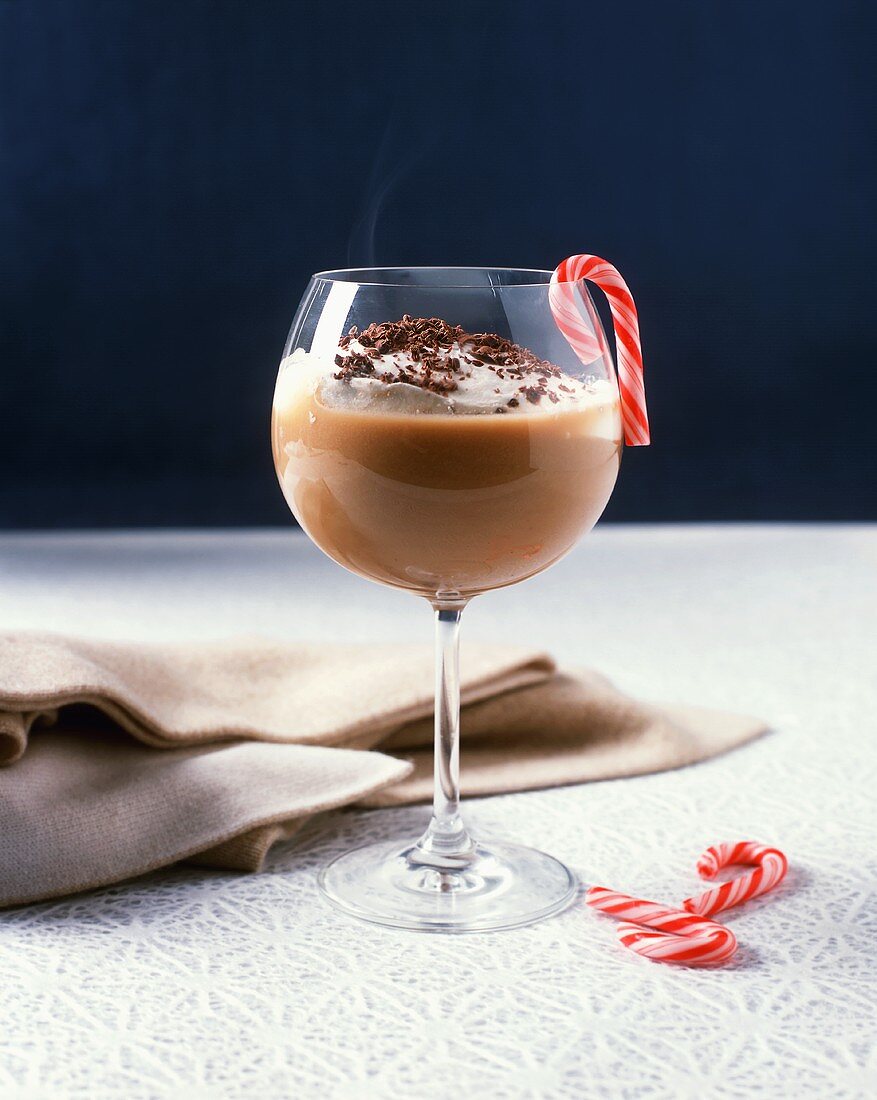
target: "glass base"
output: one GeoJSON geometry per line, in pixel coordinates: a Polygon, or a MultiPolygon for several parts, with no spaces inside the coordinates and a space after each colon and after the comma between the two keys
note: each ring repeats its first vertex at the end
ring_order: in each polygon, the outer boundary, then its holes
{"type": "Polygon", "coordinates": [[[564,910],[576,899],[578,879],[567,867],[549,855],[527,847],[502,843],[487,848],[475,843],[462,861],[441,867],[415,843],[384,842],[353,850],[339,857],[323,869],[317,878],[322,892],[339,910],[373,923],[410,930],[455,933],[503,930],[531,924],[564,910]]]}

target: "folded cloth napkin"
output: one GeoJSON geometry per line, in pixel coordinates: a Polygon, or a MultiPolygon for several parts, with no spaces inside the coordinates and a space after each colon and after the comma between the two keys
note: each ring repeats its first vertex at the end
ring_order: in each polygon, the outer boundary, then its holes
{"type": "MultiPolygon", "coordinates": [[[[228,869],[259,870],[269,847],[318,811],[347,804],[386,806],[426,800],[431,794],[432,653],[427,647],[292,645],[251,638],[216,644],[147,645],[26,633],[0,635],[0,765],[0,905],[14,905],[106,884],[186,859],[228,869]]],[[[766,728],[756,719],[693,707],[654,706],[631,700],[594,672],[562,673],[545,654],[498,647],[463,646],[463,793],[476,796],[662,770],[702,760],[754,738],[766,728]]]]}

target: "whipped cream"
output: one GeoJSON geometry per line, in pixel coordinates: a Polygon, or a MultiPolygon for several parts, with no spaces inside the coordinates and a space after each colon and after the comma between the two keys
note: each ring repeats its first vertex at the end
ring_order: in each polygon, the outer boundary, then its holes
{"type": "Polygon", "coordinates": [[[585,406],[617,413],[618,393],[610,381],[592,376],[582,379],[565,374],[557,367],[535,356],[532,352],[493,334],[470,334],[434,318],[413,320],[407,317],[400,322],[373,325],[360,334],[356,328],[340,340],[333,360],[297,349],[282,361],[277,398],[297,400],[307,392],[325,407],[358,411],[410,414],[482,415],[486,414],[529,415],[547,414],[585,406]]]}
{"type": "MultiPolygon", "coordinates": [[[[518,408],[544,406],[549,407],[558,403],[590,397],[592,393],[590,384],[565,375],[528,375],[520,373],[512,366],[497,366],[486,362],[479,364],[469,363],[463,358],[468,349],[455,342],[448,348],[444,358],[456,360],[461,364],[454,374],[456,389],[452,392],[442,396],[451,410],[462,412],[485,412],[501,406],[508,407],[509,400],[518,399],[518,408]],[[531,382],[535,382],[540,378],[544,379],[540,387],[540,400],[530,402],[521,390],[531,382]]],[[[401,376],[412,375],[416,377],[422,374],[422,365],[413,361],[407,352],[392,352],[374,358],[376,376],[382,380],[376,384],[399,382],[401,376]]],[[[351,383],[375,384],[372,379],[352,378],[351,383]]],[[[350,350],[358,349],[358,341],[351,341],[350,350]]]]}
{"type": "MultiPolygon", "coordinates": [[[[296,401],[307,393],[316,395],[320,404],[332,408],[382,412],[438,413],[470,415],[493,413],[502,408],[510,415],[547,414],[582,405],[611,407],[618,404],[617,391],[608,380],[592,377],[581,380],[565,375],[549,378],[544,387],[555,399],[543,395],[538,402],[531,401],[519,391],[524,382],[519,376],[499,377],[484,365],[470,368],[458,380],[457,388],[452,394],[442,395],[412,384],[398,381],[359,377],[343,380],[333,378],[339,368],[331,361],[297,349],[281,362],[278,386],[278,404],[285,404],[283,392],[296,401]]],[[[379,358],[381,372],[392,379],[416,373],[418,365],[404,353],[393,353],[379,358]]]]}

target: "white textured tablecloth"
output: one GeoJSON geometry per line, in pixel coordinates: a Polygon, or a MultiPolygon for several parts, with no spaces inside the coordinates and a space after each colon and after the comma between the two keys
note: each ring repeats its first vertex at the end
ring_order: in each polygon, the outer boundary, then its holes
{"type": "MultiPolygon", "coordinates": [[[[678,971],[637,959],[616,946],[611,923],[579,907],[535,927],[485,936],[443,937],[396,932],[354,922],[332,911],[316,894],[314,868],[354,843],[419,831],[424,808],[328,815],[272,856],[269,873],[249,877],[180,868],[92,894],[0,914],[0,1096],[37,1098],[256,1097],[499,1098],[866,1097],[877,1087],[877,527],[711,527],[601,528],[559,567],[525,585],[475,601],[464,618],[464,635],[545,646],[566,662],[594,664],[634,694],[756,712],[773,722],[775,733],[724,758],[667,774],[471,802],[468,817],[476,830],[544,847],[573,865],[585,879],[674,903],[696,890],[695,858],[712,841],[753,837],[785,848],[794,869],[778,893],[726,915],[742,944],[734,965],[715,972],[678,971]]],[[[346,575],[293,532],[0,537],[0,619],[3,629],[22,627],[136,638],[213,637],[245,631],[312,640],[425,640],[432,629],[427,605],[346,575]]]]}

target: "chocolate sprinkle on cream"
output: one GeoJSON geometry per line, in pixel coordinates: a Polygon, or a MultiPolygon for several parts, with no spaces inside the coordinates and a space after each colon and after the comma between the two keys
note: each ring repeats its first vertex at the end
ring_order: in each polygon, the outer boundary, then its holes
{"type": "MultiPolygon", "coordinates": [[[[518,391],[529,403],[538,404],[545,395],[555,404],[559,398],[548,388],[550,380],[564,377],[560,368],[536,356],[533,352],[494,333],[468,333],[460,326],[451,326],[440,318],[413,318],[405,314],[400,321],[372,324],[361,332],[354,326],[339,342],[339,352],[333,360],[338,370],[332,378],[346,383],[358,378],[368,378],[387,383],[403,382],[446,397],[458,389],[459,381],[471,377],[472,368],[488,367],[500,380],[521,381],[518,391]],[[390,373],[381,359],[399,352],[418,367],[416,371],[396,369],[390,373]]],[[[517,396],[512,398],[493,411],[502,413],[521,404],[517,396]]]]}

